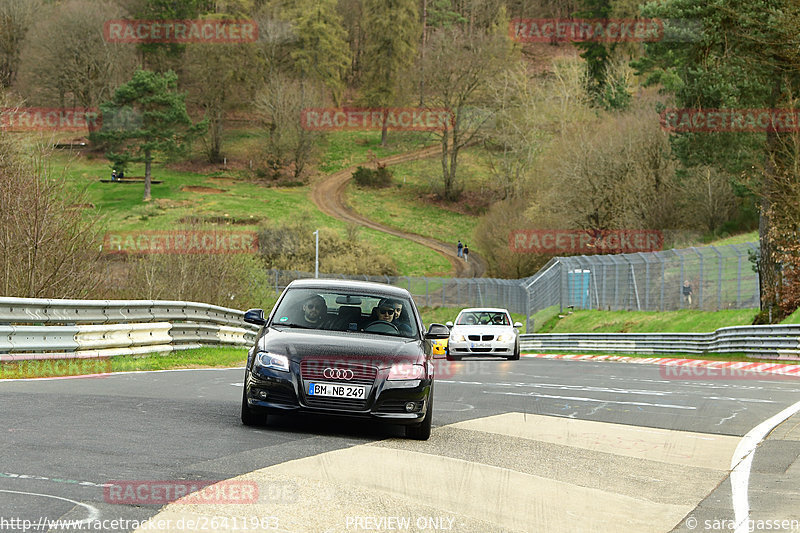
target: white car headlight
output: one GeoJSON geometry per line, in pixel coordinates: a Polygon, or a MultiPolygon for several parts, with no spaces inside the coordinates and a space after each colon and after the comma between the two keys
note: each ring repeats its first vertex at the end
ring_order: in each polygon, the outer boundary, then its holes
{"type": "Polygon", "coordinates": [[[496,339],[499,342],[503,342],[511,340],[511,336],[507,334],[500,334],[502,335],[498,335],[496,339]]]}
{"type": "Polygon", "coordinates": [[[255,363],[259,367],[272,369],[287,372],[289,372],[289,361],[286,356],[267,352],[260,351],[256,354],[255,363]]]}

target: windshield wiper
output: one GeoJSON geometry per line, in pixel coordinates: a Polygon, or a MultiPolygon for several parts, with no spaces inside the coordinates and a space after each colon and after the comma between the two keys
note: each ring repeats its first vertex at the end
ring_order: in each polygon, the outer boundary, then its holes
{"type": "Polygon", "coordinates": [[[270,326],[273,327],[284,327],[289,328],[310,329],[320,329],[314,327],[291,323],[282,323],[278,322],[280,323],[274,323],[270,326]]]}

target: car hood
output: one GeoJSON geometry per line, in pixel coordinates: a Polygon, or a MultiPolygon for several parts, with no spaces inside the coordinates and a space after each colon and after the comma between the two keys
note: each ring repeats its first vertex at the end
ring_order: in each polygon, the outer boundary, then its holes
{"type": "Polygon", "coordinates": [[[460,335],[496,335],[515,334],[515,329],[511,326],[487,325],[456,325],[451,330],[451,336],[460,335]]]}
{"type": "Polygon", "coordinates": [[[318,331],[294,329],[282,331],[271,327],[258,341],[258,349],[284,355],[295,361],[308,360],[345,360],[389,365],[400,362],[419,363],[426,360],[421,339],[416,339],[345,332],[318,331]]]}

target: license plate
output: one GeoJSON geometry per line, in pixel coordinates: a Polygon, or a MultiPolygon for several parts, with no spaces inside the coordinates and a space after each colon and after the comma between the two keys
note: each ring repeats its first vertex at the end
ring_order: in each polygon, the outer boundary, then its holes
{"type": "Polygon", "coordinates": [[[345,385],[330,383],[318,383],[310,382],[308,385],[308,396],[319,396],[343,398],[362,399],[366,399],[366,387],[355,385],[345,385]]]}
{"type": "Polygon", "coordinates": [[[491,347],[491,343],[489,342],[474,342],[470,344],[471,349],[472,348],[487,348],[491,347]]]}

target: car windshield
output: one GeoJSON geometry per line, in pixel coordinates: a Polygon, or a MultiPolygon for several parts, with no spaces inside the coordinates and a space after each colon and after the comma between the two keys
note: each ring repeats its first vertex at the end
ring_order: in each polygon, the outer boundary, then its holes
{"type": "Polygon", "coordinates": [[[375,293],[353,293],[338,291],[307,289],[289,289],[272,315],[271,325],[277,327],[338,331],[364,332],[369,333],[414,338],[418,333],[416,322],[413,318],[410,301],[404,298],[389,298],[375,293]]]}
{"type": "Polygon", "coordinates": [[[506,326],[510,325],[509,319],[504,312],[490,311],[468,311],[461,314],[456,323],[458,325],[499,325],[506,326]]]}

